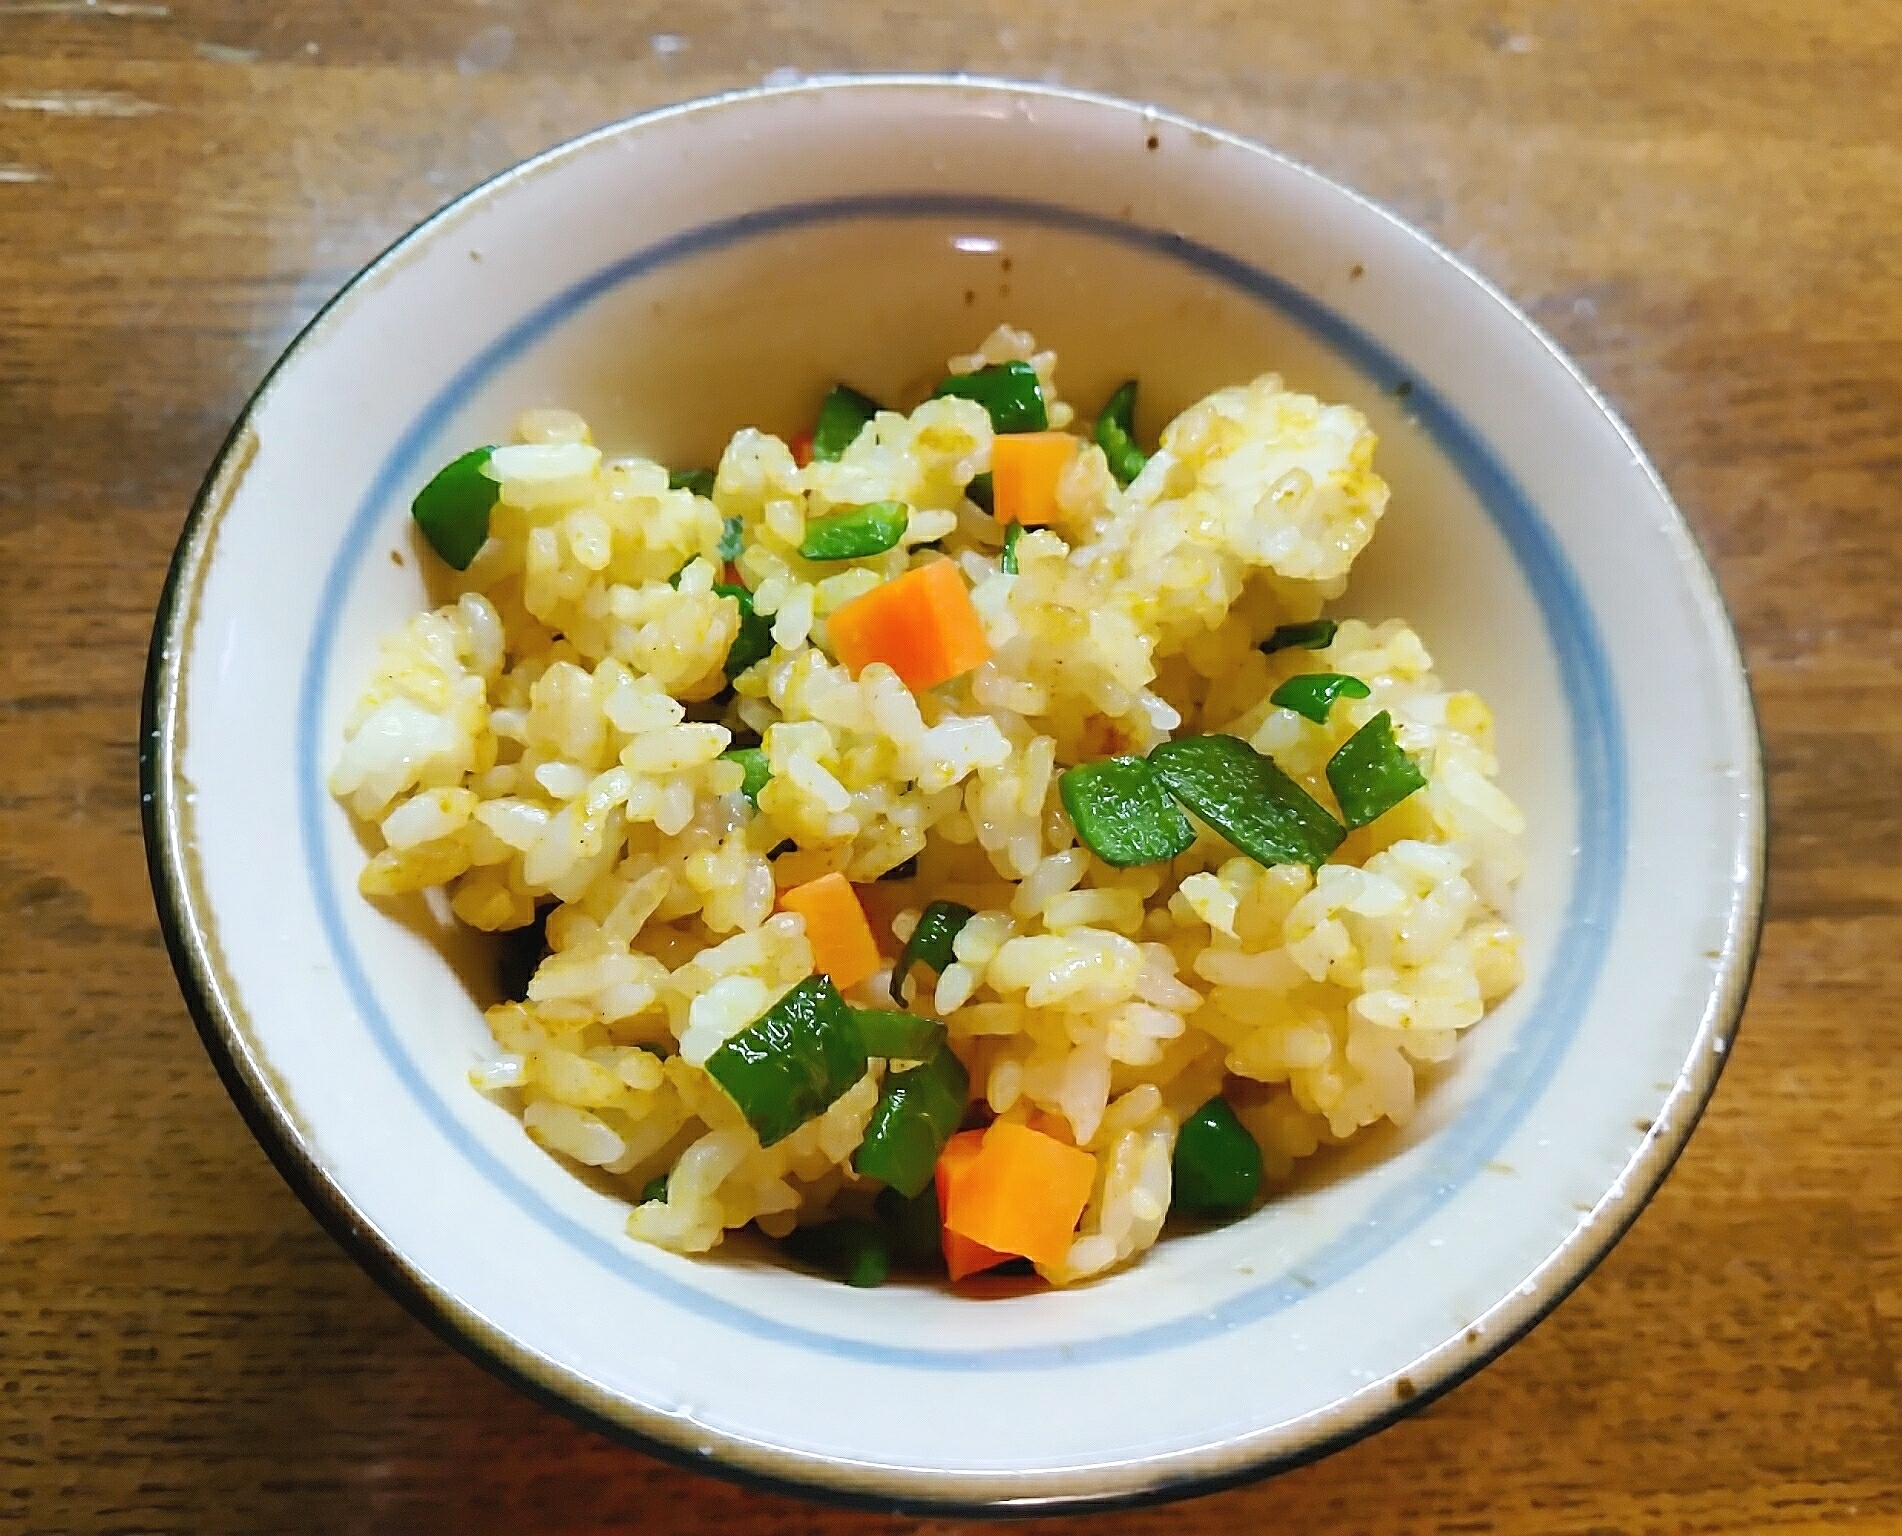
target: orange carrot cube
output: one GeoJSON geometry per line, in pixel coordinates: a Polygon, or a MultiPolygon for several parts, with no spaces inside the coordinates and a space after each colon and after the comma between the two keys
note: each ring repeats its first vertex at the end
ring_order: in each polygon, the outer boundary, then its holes
{"type": "Polygon", "coordinates": [[[888,664],[913,692],[923,691],[961,675],[991,657],[983,625],[956,564],[949,560],[936,560],[884,584],[836,609],[825,622],[832,650],[854,677],[874,661],[888,664]]]}
{"type": "Polygon", "coordinates": [[[828,976],[839,991],[845,991],[876,972],[882,961],[869,922],[853,887],[841,873],[833,872],[780,894],[780,909],[798,913],[805,919],[805,932],[813,952],[815,970],[828,976]]]}
{"type": "Polygon", "coordinates": [[[959,1171],[943,1216],[945,1230],[995,1251],[1024,1255],[1043,1268],[1060,1264],[1066,1256],[1096,1180],[1096,1160],[1091,1154],[1024,1125],[999,1120],[988,1129],[976,1156],[959,1171]]]}
{"type": "Polygon", "coordinates": [[[999,434],[992,443],[993,510],[998,523],[1018,522],[1027,525],[1042,525],[1055,521],[1058,513],[1056,493],[1058,482],[1080,445],[1080,440],[1066,432],[1046,432],[999,434]]]}
{"type": "MultiPolygon", "coordinates": [[[[955,1134],[941,1151],[935,1177],[937,1196],[942,1224],[954,1192],[971,1164],[979,1154],[985,1133],[980,1129],[955,1134]]],[[[995,1251],[954,1233],[949,1226],[941,1224],[941,1243],[950,1278],[955,1281],[1006,1262],[1015,1255],[995,1251]]]]}

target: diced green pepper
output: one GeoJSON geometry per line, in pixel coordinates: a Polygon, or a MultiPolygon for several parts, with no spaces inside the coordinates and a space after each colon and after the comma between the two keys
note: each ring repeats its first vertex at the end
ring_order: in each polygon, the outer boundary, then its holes
{"type": "Polygon", "coordinates": [[[1289,648],[1324,649],[1332,644],[1338,629],[1337,621],[1325,618],[1307,622],[1279,626],[1258,647],[1265,655],[1289,648]]]}
{"type": "Polygon", "coordinates": [[[992,474],[988,471],[974,477],[965,487],[965,495],[985,513],[994,515],[994,486],[992,474]]]}
{"type": "Polygon", "coordinates": [[[969,1079],[963,1064],[949,1048],[941,1045],[931,1057],[914,1068],[888,1076],[853,1162],[861,1176],[880,1179],[912,1198],[931,1184],[940,1152],[958,1128],[969,1096],[969,1079]]]}
{"type": "Polygon", "coordinates": [[[902,881],[914,879],[918,876],[919,861],[917,855],[913,855],[888,869],[876,878],[880,881],[902,881]]]}
{"type": "Polygon", "coordinates": [[[903,503],[887,501],[863,505],[807,522],[799,553],[807,560],[829,561],[865,558],[888,551],[898,544],[908,526],[909,514],[903,503]]]}
{"type": "Polygon", "coordinates": [[[744,524],[742,518],[735,516],[724,518],[723,532],[716,551],[721,560],[730,562],[738,560],[744,548],[743,537],[744,524]]]}
{"type": "Polygon", "coordinates": [[[485,473],[494,447],[484,446],[463,454],[441,469],[414,498],[411,513],[433,549],[452,569],[466,570],[487,539],[491,511],[500,495],[500,484],[485,473]]]}
{"type": "Polygon", "coordinates": [[[1150,763],[1139,757],[1122,756],[1068,769],[1059,778],[1059,794],[1081,841],[1107,863],[1121,867],[1165,862],[1188,849],[1196,834],[1150,763]]]}
{"type": "Polygon", "coordinates": [[[1120,386],[1111,396],[1096,420],[1094,430],[1095,441],[1104,451],[1110,470],[1120,485],[1127,487],[1140,473],[1147,461],[1147,456],[1138,446],[1134,438],[1134,415],[1138,384],[1133,378],[1120,386]]]}
{"type": "Polygon", "coordinates": [[[830,391],[820,409],[812,435],[811,451],[813,460],[837,461],[853,443],[881,408],[874,400],[840,383],[830,391]]]}
{"type": "Polygon", "coordinates": [[[705,1069],[733,1099],[766,1148],[772,1146],[827,1109],[865,1074],[868,1060],[852,1012],[826,977],[814,975],[799,983],[755,1021],[722,1044],[705,1062],[705,1069]]]}
{"type": "Polygon", "coordinates": [[[1199,1108],[1182,1126],[1177,1138],[1172,1169],[1172,1205],[1186,1212],[1235,1212],[1251,1203],[1260,1189],[1263,1173],[1262,1150],[1223,1097],[1218,1095],[1199,1108]]]}
{"type": "Polygon", "coordinates": [[[946,1031],[944,1025],[904,1011],[854,1008],[853,1012],[868,1056],[916,1062],[928,1060],[943,1042],[946,1031]]]}
{"type": "Polygon", "coordinates": [[[935,1187],[928,1185],[920,1194],[909,1199],[889,1185],[874,1199],[874,1211],[889,1241],[893,1258],[898,1266],[910,1269],[942,1268],[942,1242],[940,1213],[935,1187]]]}
{"type": "Polygon", "coordinates": [[[767,754],[763,749],[756,747],[731,749],[721,754],[722,759],[739,763],[743,767],[744,775],[741,791],[757,809],[759,793],[772,777],[767,754]]]}
{"type": "Polygon", "coordinates": [[[650,1180],[643,1188],[640,1199],[642,1203],[664,1202],[668,1199],[669,1177],[666,1173],[650,1180]]]}
{"type": "Polygon", "coordinates": [[[1227,838],[1240,851],[1268,867],[1286,863],[1321,864],[1346,835],[1341,825],[1269,758],[1238,738],[1226,735],[1206,735],[1168,741],[1151,750],[1149,760],[1171,793],[1199,818],[1227,838]]]}
{"type": "Polygon", "coordinates": [[[986,407],[996,433],[1036,432],[1048,429],[1047,410],[1036,371],[1029,362],[1017,360],[989,366],[967,374],[953,375],[942,381],[934,392],[934,397],[957,396],[974,400],[986,407]]]}
{"type": "Polygon", "coordinates": [[[1007,527],[1002,551],[1001,568],[1004,574],[1017,575],[1019,571],[1017,548],[1023,534],[1023,523],[1013,520],[1007,527]]]}
{"type": "Polygon", "coordinates": [[[733,598],[739,606],[740,624],[738,632],[730,645],[724,669],[729,682],[757,663],[771,656],[774,646],[771,620],[755,611],[751,593],[743,586],[717,583],[713,589],[719,596],[733,598]]]}
{"type": "Polygon", "coordinates": [[[947,901],[934,901],[924,909],[906,945],[891,982],[891,994],[895,1003],[904,1006],[903,984],[916,964],[922,962],[940,974],[952,963],[954,938],[975,914],[972,909],[959,903],[947,901]]]}
{"type": "Polygon", "coordinates": [[[499,934],[498,982],[502,999],[510,1001],[526,1000],[529,984],[549,950],[546,935],[547,918],[554,908],[550,906],[539,909],[529,925],[499,934]]]}
{"type": "Polygon", "coordinates": [[[669,489],[686,489],[701,497],[711,499],[716,480],[716,472],[712,469],[702,468],[671,471],[668,479],[669,489]]]}
{"type": "Polygon", "coordinates": [[[852,1218],[841,1218],[818,1225],[797,1228],[783,1240],[782,1246],[794,1259],[857,1287],[867,1288],[881,1285],[890,1273],[891,1249],[885,1233],[874,1223],[852,1218]]]}
{"type": "Polygon", "coordinates": [[[1283,682],[1271,695],[1270,702],[1275,706],[1288,708],[1314,722],[1324,724],[1334,702],[1339,698],[1365,699],[1371,695],[1365,682],[1352,676],[1330,673],[1309,673],[1295,676],[1283,682]]]}
{"type": "Polygon", "coordinates": [[[1427,784],[1427,777],[1417,763],[1400,748],[1393,735],[1391,715],[1385,709],[1374,716],[1334,753],[1325,770],[1349,829],[1367,825],[1427,784]]]}

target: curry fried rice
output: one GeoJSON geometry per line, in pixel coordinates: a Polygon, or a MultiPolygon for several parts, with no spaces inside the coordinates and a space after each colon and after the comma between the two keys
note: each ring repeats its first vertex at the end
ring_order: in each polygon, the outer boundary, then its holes
{"type": "Polygon", "coordinates": [[[1415,1110],[1416,1078],[1520,981],[1519,938],[1504,915],[1519,868],[1522,815],[1496,782],[1492,717],[1476,694],[1448,691],[1408,625],[1324,618],[1389,502],[1365,418],[1262,378],[1209,394],[1140,446],[1129,385],[1087,424],[1058,395],[1055,355],[1005,326],[907,415],[840,386],[795,441],[741,429],[710,473],[603,455],[574,413],[529,411],[511,443],[465,454],[417,497],[416,521],[453,573],[456,598],[392,635],[347,730],[330,788],[383,842],[360,878],[373,899],[442,885],[463,923],[531,944],[525,990],[487,1011],[495,1048],[471,1076],[545,1148],[619,1182],[633,1238],[692,1253],[751,1223],[810,1263],[863,1285],[910,1261],[963,1274],[1026,1258],[1053,1285],[1099,1276],[1155,1243],[1170,1209],[1245,1211],[1312,1152],[1415,1110]]]}

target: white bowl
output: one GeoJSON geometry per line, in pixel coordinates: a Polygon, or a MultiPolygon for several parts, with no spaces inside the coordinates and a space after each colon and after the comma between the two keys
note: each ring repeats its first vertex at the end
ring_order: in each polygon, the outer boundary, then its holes
{"type": "Polygon", "coordinates": [[[1315,1457],[1419,1405],[1501,1351],[1574,1286],[1634,1218],[1690,1134],[1738,1019],[1754,949],[1764,861],[1760,752],[1738,652],[1710,575],[1657,476],[1601,399],[1520,312],[1458,261],[1374,206],[1271,152],[1160,112],[1066,91],[979,81],[877,78],[744,93],[649,115],[563,146],[483,186],[418,228],[355,280],[288,350],[236,427],[186,528],[157,623],[147,697],[145,795],[153,878],[178,974],[211,1054],[260,1140],[317,1216],[400,1298],[473,1356],[576,1415],[691,1465],[890,1507],[1073,1507],[1200,1491],[1315,1457]],[[702,462],[743,422],[789,428],[834,377],[902,399],[1006,317],[1061,350],[1067,396],[1087,403],[1135,372],[1159,421],[1210,388],[1276,368],[1300,388],[1358,404],[1375,422],[1394,507],[1352,582],[1349,610],[1413,621],[1454,686],[1476,687],[1495,708],[1504,781],[1531,822],[1515,917],[1527,937],[1527,983],[1472,1034],[1410,1128],[1313,1170],[1293,1192],[1235,1226],[1167,1239],[1130,1270],[1074,1290],[979,1302],[917,1285],[860,1293],[739,1252],[691,1261],[628,1240],[621,1205],[560,1167],[465,1079],[489,1040],[451,932],[420,906],[405,921],[354,893],[365,850],[322,783],[379,638],[425,601],[406,503],[435,465],[540,403],[577,406],[607,444],[702,462]]]}

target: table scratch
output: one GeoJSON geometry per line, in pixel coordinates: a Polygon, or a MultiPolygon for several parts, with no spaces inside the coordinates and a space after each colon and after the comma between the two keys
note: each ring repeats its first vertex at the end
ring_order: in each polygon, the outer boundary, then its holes
{"type": "Polygon", "coordinates": [[[247,65],[258,62],[262,51],[256,48],[231,46],[210,42],[200,42],[195,45],[195,52],[200,57],[214,63],[247,65]]]}
{"type": "Polygon", "coordinates": [[[0,109],[43,112],[50,115],[125,118],[140,117],[164,112],[165,106],[120,91],[50,90],[39,92],[19,92],[0,94],[0,109]]]}
{"type": "Polygon", "coordinates": [[[0,16],[48,15],[53,16],[78,16],[89,15],[110,18],[143,19],[167,19],[171,14],[169,5],[135,0],[0,0],[0,16]]]}
{"type": "Polygon", "coordinates": [[[47,173],[36,167],[15,163],[0,163],[0,184],[28,184],[45,182],[50,179],[47,173]]]}

